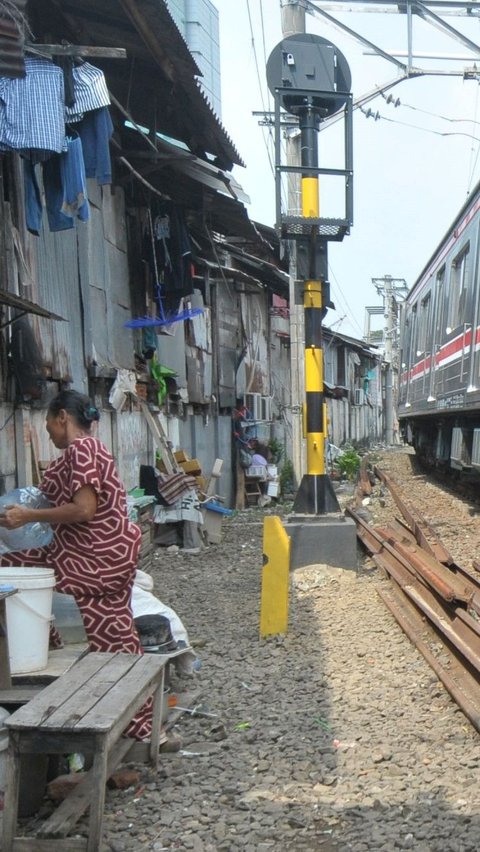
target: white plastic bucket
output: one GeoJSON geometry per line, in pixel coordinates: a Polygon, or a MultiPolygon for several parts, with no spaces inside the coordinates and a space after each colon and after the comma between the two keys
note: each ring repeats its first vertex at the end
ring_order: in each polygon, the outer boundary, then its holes
{"type": "Polygon", "coordinates": [[[46,667],[48,662],[49,632],[52,616],[52,599],[55,582],[54,570],[40,567],[12,566],[0,569],[0,584],[13,586],[19,590],[16,594],[6,598],[6,613],[10,666],[11,674],[25,674],[41,670],[46,667]]]}

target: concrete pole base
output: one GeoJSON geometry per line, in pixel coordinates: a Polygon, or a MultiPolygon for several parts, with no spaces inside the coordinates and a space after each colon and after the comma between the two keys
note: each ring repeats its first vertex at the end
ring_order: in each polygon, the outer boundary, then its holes
{"type": "Polygon", "coordinates": [[[356,525],[353,519],[345,517],[342,513],[319,516],[292,514],[284,525],[285,529],[291,540],[291,550],[290,565],[292,569],[298,568],[313,564],[327,564],[331,566],[357,570],[358,563],[356,525]]]}

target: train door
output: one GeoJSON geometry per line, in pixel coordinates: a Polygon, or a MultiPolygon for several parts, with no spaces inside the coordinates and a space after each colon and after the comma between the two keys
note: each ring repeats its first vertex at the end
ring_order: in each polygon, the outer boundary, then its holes
{"type": "Polygon", "coordinates": [[[433,402],[436,398],[438,393],[443,391],[443,373],[438,364],[438,355],[443,337],[444,333],[445,323],[444,317],[445,311],[445,278],[446,270],[444,265],[437,273],[436,277],[434,294],[435,292],[432,328],[430,380],[429,385],[428,401],[433,402]]]}
{"type": "Polygon", "coordinates": [[[416,357],[423,359],[423,372],[421,394],[421,398],[425,399],[428,393],[430,378],[432,370],[432,355],[430,342],[431,334],[431,316],[432,308],[431,289],[422,298],[420,302],[420,308],[417,328],[416,357]]]}
{"type": "Polygon", "coordinates": [[[449,337],[450,346],[452,351],[449,355],[449,364],[445,372],[445,391],[453,393],[465,387],[467,382],[469,362],[471,347],[471,324],[466,322],[471,272],[470,243],[468,242],[461,249],[452,261],[450,271],[449,294],[447,314],[447,325],[446,332],[449,337]]]}
{"type": "Polygon", "coordinates": [[[477,331],[479,323],[480,307],[479,308],[480,290],[480,261],[479,257],[480,251],[480,221],[476,233],[476,239],[475,246],[472,252],[475,258],[472,279],[472,304],[470,308],[470,316],[472,317],[471,334],[471,359],[467,393],[471,393],[477,391],[480,387],[480,354],[477,347],[477,331]]]}

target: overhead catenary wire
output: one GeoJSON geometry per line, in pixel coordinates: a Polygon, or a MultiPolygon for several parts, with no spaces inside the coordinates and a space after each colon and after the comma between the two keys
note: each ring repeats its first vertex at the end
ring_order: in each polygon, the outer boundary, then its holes
{"type": "MultiPolygon", "coordinates": [[[[267,88],[267,103],[265,99],[262,81],[262,77],[259,64],[253,22],[250,5],[250,0],[247,0],[247,12],[250,30],[251,43],[255,65],[258,84],[263,112],[265,115],[270,113],[270,96],[267,88]]],[[[268,125],[267,132],[263,129],[262,135],[272,176],[275,177],[275,167],[273,155],[275,145],[272,127],[268,125]]],[[[263,8],[263,0],[259,0],[259,7],[262,37],[264,64],[267,64],[265,30],[263,8]]],[[[282,197],[282,207],[286,209],[285,201],[282,197]]]]}
{"type": "MultiPolygon", "coordinates": [[[[255,65],[262,106],[263,109],[266,113],[268,110],[265,103],[265,99],[262,85],[262,81],[257,53],[253,24],[250,6],[250,0],[247,0],[247,11],[250,29],[251,43],[255,65]]],[[[266,147],[269,164],[273,175],[275,171],[270,149],[267,141],[264,136],[263,136],[266,147]]],[[[268,132],[271,138],[271,128],[268,132]]]]}
{"type": "Polygon", "coordinates": [[[374,112],[370,108],[366,110],[362,107],[360,107],[361,112],[368,118],[372,117],[376,121],[381,120],[420,131],[443,137],[460,136],[472,139],[475,141],[480,142],[480,138],[468,133],[459,131],[438,131],[431,128],[423,127],[391,118],[380,114],[378,111],[374,112]]]}
{"type": "Polygon", "coordinates": [[[355,317],[352,313],[347,300],[343,292],[340,284],[333,270],[330,261],[329,263],[329,277],[331,277],[335,283],[336,290],[337,290],[340,296],[340,300],[342,303],[342,307],[345,312],[346,317],[348,317],[349,321],[359,330],[361,335],[363,336],[363,331],[357,321],[355,317]]]}
{"type": "MultiPolygon", "coordinates": [[[[480,152],[480,144],[477,144],[475,158],[474,155],[474,145],[471,146],[470,169],[469,179],[467,187],[467,197],[471,190],[480,152]]],[[[474,114],[476,117],[478,113],[479,103],[479,89],[477,85],[475,101],[475,107],[474,114]]],[[[476,121],[471,123],[477,124],[476,121]]]]}
{"type": "Polygon", "coordinates": [[[392,95],[387,96],[382,92],[380,92],[381,97],[385,100],[387,104],[392,104],[396,108],[402,107],[417,112],[451,123],[462,123],[479,124],[480,122],[467,118],[454,118],[430,111],[405,103],[398,98],[394,99],[392,95]]]}

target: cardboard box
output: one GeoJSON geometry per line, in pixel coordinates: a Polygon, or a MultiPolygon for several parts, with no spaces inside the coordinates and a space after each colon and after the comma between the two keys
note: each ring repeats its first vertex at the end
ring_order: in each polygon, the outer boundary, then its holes
{"type": "Polygon", "coordinates": [[[205,477],[201,476],[195,476],[197,487],[201,492],[205,493],[206,485],[206,481],[205,477]]]}
{"type": "Polygon", "coordinates": [[[198,459],[192,459],[184,462],[180,462],[180,465],[185,472],[194,476],[202,474],[202,468],[200,463],[198,459]]]}
{"type": "Polygon", "coordinates": [[[181,464],[182,463],[187,462],[191,459],[190,458],[187,453],[183,450],[178,450],[174,452],[174,456],[177,462],[181,464]]]}

